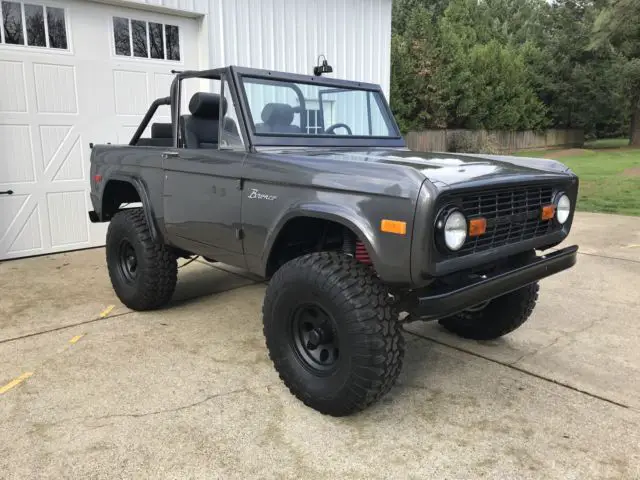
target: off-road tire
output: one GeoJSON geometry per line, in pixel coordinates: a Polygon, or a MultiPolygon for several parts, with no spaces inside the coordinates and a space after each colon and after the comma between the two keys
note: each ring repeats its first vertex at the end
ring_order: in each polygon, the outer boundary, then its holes
{"type": "Polygon", "coordinates": [[[263,308],[264,333],[269,354],[280,377],[291,393],[308,406],[324,414],[343,416],[362,410],[378,400],[392,388],[401,370],[404,353],[404,341],[392,297],[371,269],[349,256],[331,252],[321,252],[298,257],[283,265],[271,279],[266,292],[263,308]],[[291,323],[295,311],[309,302],[316,303],[332,317],[340,343],[340,356],[336,363],[336,370],[328,374],[320,375],[305,363],[296,349],[291,323]]]}
{"type": "Polygon", "coordinates": [[[177,258],[170,248],[155,242],[152,238],[143,210],[136,208],[121,211],[113,217],[108,228],[106,242],[106,257],[110,278],[114,289],[119,299],[129,308],[140,311],[156,309],[166,305],[171,298],[177,282],[177,258]],[[119,259],[119,249],[123,242],[128,242],[133,247],[137,261],[137,271],[134,279],[127,279],[118,265],[119,259]]]}
{"type": "Polygon", "coordinates": [[[492,300],[483,308],[477,311],[467,311],[439,320],[440,324],[449,331],[463,338],[478,340],[492,340],[503,336],[519,328],[530,316],[536,304],[539,288],[538,283],[533,283],[492,300]]]}

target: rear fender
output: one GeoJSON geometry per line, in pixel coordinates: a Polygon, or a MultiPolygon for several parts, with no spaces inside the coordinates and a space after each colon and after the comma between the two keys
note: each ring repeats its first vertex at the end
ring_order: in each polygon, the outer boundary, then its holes
{"type": "MultiPolygon", "coordinates": [[[[152,203],[150,199],[146,185],[140,178],[122,174],[113,174],[115,175],[110,175],[103,191],[103,196],[106,189],[106,185],[108,185],[108,181],[115,180],[126,182],[132,185],[137,192],[140,199],[146,220],[153,240],[158,243],[163,243],[163,236],[157,224],[152,203]]],[[[101,220],[104,221],[103,208],[101,208],[100,215],[101,220]]],[[[100,206],[104,205],[104,198],[101,198],[100,206]]]]}

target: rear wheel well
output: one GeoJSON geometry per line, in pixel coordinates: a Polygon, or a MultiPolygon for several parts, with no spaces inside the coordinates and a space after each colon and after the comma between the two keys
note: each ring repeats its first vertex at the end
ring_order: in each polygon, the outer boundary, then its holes
{"type": "Polygon", "coordinates": [[[102,208],[101,215],[103,220],[109,220],[119,211],[120,211],[123,204],[140,203],[141,199],[135,187],[129,182],[118,180],[110,180],[105,187],[102,198],[102,208]]]}
{"type": "Polygon", "coordinates": [[[340,251],[350,254],[354,254],[358,236],[349,228],[337,222],[313,217],[298,217],[290,220],[283,226],[270,251],[266,269],[267,278],[271,277],[281,266],[293,259],[310,253],[324,251],[340,251]]]}

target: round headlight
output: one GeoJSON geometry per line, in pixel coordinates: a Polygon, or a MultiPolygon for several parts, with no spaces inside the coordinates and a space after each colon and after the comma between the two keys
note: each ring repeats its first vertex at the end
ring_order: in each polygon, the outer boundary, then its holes
{"type": "Polygon", "coordinates": [[[447,216],[444,227],[444,240],[447,247],[451,250],[456,251],[460,249],[466,241],[467,233],[467,224],[465,216],[459,210],[455,210],[447,216]]]}
{"type": "Polygon", "coordinates": [[[567,220],[570,214],[571,204],[570,200],[566,194],[563,194],[558,198],[557,203],[556,216],[557,220],[560,224],[564,224],[567,220]]]}

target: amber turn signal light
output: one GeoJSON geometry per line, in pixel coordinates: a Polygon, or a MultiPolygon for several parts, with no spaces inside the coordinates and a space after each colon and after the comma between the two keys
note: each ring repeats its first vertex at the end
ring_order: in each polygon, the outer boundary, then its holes
{"type": "Polygon", "coordinates": [[[554,218],[555,214],[556,206],[553,204],[549,204],[551,205],[546,205],[542,207],[542,211],[541,218],[543,220],[549,220],[553,218],[554,218]]]}
{"type": "Polygon", "coordinates": [[[392,233],[401,235],[405,235],[407,230],[406,227],[406,222],[402,221],[397,221],[384,219],[381,221],[380,230],[383,232],[392,233]]]}
{"type": "Polygon", "coordinates": [[[468,235],[471,237],[482,236],[486,231],[487,223],[486,219],[481,217],[482,218],[476,218],[469,220],[469,231],[468,235]]]}

